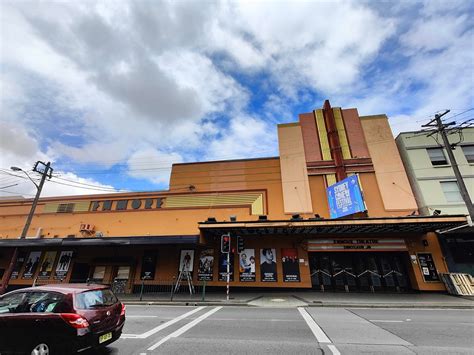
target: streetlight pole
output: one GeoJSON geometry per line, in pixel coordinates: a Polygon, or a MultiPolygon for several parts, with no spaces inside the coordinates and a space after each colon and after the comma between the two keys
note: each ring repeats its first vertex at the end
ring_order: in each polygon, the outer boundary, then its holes
{"type": "MultiPolygon", "coordinates": [[[[11,167],[11,170],[16,171],[20,171],[24,173],[33,183],[37,187],[37,192],[34,199],[29,213],[20,237],[20,239],[26,238],[27,233],[29,229],[37,204],[39,200],[44,183],[47,177],[51,178],[53,169],[50,167],[51,163],[44,164],[43,162],[37,161],[33,169],[35,171],[42,174],[42,177],[39,185],[29,176],[27,172],[17,167],[11,167]],[[44,166],[43,169],[40,165],[44,166]]],[[[16,262],[18,257],[18,246],[14,250],[10,263],[4,275],[2,283],[0,287],[0,294],[3,294],[5,292],[16,262]]]]}

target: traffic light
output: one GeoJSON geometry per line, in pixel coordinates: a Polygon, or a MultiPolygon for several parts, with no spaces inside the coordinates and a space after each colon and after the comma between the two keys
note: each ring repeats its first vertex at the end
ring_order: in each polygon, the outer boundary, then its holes
{"type": "Polygon", "coordinates": [[[245,249],[244,244],[244,242],[243,237],[239,236],[237,238],[237,244],[238,252],[240,253],[245,249]]]}
{"type": "Polygon", "coordinates": [[[226,234],[221,236],[221,252],[224,253],[230,253],[231,245],[231,239],[230,234],[226,234]]]}

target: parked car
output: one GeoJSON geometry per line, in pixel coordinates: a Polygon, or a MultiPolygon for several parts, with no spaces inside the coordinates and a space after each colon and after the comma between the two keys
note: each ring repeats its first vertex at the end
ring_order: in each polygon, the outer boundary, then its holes
{"type": "Polygon", "coordinates": [[[109,287],[104,285],[63,284],[26,288],[10,292],[0,297],[0,355],[6,354],[59,355],[73,353],[91,348],[96,348],[106,346],[118,339],[121,335],[125,320],[125,306],[117,298],[109,287]]]}

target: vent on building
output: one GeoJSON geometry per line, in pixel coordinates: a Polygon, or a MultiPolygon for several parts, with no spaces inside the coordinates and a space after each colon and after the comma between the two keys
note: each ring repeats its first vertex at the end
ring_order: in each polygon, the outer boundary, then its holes
{"type": "Polygon", "coordinates": [[[71,235],[67,235],[66,238],[75,238],[75,234],[69,234],[71,235]]]}
{"type": "Polygon", "coordinates": [[[75,210],[74,209],[75,204],[73,203],[66,203],[62,204],[59,204],[57,208],[57,212],[60,213],[71,213],[75,210]]]}

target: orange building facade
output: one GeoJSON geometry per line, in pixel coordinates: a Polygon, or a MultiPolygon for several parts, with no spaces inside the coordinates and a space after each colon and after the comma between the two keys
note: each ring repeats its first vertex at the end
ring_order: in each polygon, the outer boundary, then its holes
{"type": "Polygon", "coordinates": [[[437,274],[448,271],[435,232],[442,228],[456,226],[466,222],[465,216],[419,217],[416,212],[418,208],[385,115],[359,117],[356,109],[332,108],[327,100],[322,108],[300,115],[298,123],[278,125],[279,157],[269,158],[176,164],[172,168],[169,189],[165,191],[41,198],[26,239],[19,239],[32,200],[0,200],[0,278],[12,288],[51,282],[85,282],[89,280],[106,283],[122,279],[127,292],[137,292],[141,284],[153,284],[174,280],[182,267],[188,267],[195,283],[218,287],[226,285],[226,254],[221,253],[221,235],[230,235],[233,252],[231,260],[231,287],[300,288],[322,290],[367,291],[400,290],[445,290],[437,274]],[[331,219],[326,191],[328,186],[354,175],[358,177],[367,210],[341,219],[331,219]],[[6,280],[15,249],[19,255],[12,265],[12,276],[6,280]],[[241,238],[242,251],[238,250],[237,237],[241,238]]]}

